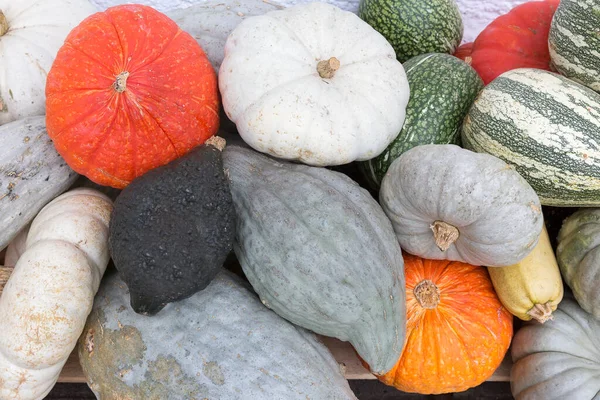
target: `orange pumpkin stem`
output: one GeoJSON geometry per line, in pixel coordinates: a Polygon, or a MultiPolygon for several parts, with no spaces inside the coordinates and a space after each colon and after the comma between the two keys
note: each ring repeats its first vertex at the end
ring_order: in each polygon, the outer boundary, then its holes
{"type": "Polygon", "coordinates": [[[543,304],[536,304],[526,313],[534,319],[543,324],[547,321],[553,319],[552,308],[550,302],[543,304]]]}
{"type": "Polygon", "coordinates": [[[441,251],[445,251],[458,239],[460,235],[459,230],[455,227],[442,221],[436,221],[429,227],[432,229],[435,241],[436,244],[441,251]]]}
{"type": "Polygon", "coordinates": [[[0,266],[0,296],[2,295],[3,289],[6,284],[8,281],[13,271],[14,267],[0,266]]]}
{"type": "Polygon", "coordinates": [[[417,284],[413,290],[414,295],[421,306],[426,309],[432,309],[436,308],[440,301],[440,291],[438,287],[430,280],[424,280],[417,284]]]}
{"type": "Polygon", "coordinates": [[[9,28],[8,22],[2,10],[0,10],[0,36],[2,36],[8,32],[9,28]]]}
{"type": "Polygon", "coordinates": [[[114,82],[114,87],[117,92],[120,93],[124,92],[126,89],[126,82],[129,75],[129,71],[124,71],[117,75],[115,83],[114,82]]]}
{"type": "Polygon", "coordinates": [[[216,148],[220,151],[223,151],[226,145],[226,141],[224,138],[217,136],[213,136],[206,140],[205,145],[211,145],[216,148]]]}
{"type": "Polygon", "coordinates": [[[320,61],[317,65],[317,72],[319,73],[320,77],[326,79],[330,79],[334,76],[336,71],[340,68],[340,62],[336,57],[332,57],[329,59],[320,61]]]}

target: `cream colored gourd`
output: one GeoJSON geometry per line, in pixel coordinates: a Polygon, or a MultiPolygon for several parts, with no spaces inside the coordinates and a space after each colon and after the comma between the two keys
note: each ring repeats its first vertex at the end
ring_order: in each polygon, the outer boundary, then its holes
{"type": "Polygon", "coordinates": [[[500,268],[496,267],[489,267],[488,270],[495,290],[502,303],[512,314],[525,321],[533,319],[543,323],[552,318],[552,314],[556,309],[563,297],[563,285],[559,267],[551,245],[547,229],[544,225],[537,245],[526,257],[516,264],[500,268]]]}
{"type": "Polygon", "coordinates": [[[229,119],[234,122],[241,137],[256,150],[279,158],[298,161],[315,166],[331,166],[369,159],[379,155],[398,134],[403,125],[410,91],[404,68],[396,59],[394,50],[384,37],[356,15],[329,4],[315,2],[308,4],[302,4],[245,19],[230,34],[225,45],[225,56],[219,71],[219,84],[224,109],[229,119]]]}
{"type": "Polygon", "coordinates": [[[85,18],[96,11],[95,7],[87,0],[0,0],[0,125],[29,116],[45,115],[45,93],[46,77],[57,53],[68,33],[85,18]]]}
{"type": "MultiPolygon", "coordinates": [[[[96,190],[88,189],[74,189],[58,197],[43,208],[33,221],[27,236],[25,251],[18,260],[0,296],[0,395],[0,399],[43,399],[55,384],[62,368],[81,334],[100,282],[109,261],[108,242],[108,228],[112,207],[110,199],[96,190]]],[[[6,276],[9,269],[4,269],[2,275],[6,276]]]]}

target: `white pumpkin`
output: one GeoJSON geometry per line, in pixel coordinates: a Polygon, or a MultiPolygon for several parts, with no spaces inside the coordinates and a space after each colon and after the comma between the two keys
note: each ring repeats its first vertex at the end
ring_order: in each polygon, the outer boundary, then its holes
{"type": "Polygon", "coordinates": [[[96,190],[78,188],[62,194],[43,208],[33,221],[27,236],[25,251],[18,260],[0,296],[0,393],[0,399],[42,399],[53,388],[63,367],[82,332],[100,282],[109,261],[108,240],[108,229],[112,206],[110,199],[96,190]]]}
{"type": "Polygon", "coordinates": [[[87,0],[0,0],[0,125],[25,117],[45,114],[45,88],[47,74],[57,53],[68,33],[86,17],[98,10],[87,0]]]}
{"type": "Polygon", "coordinates": [[[410,92],[404,68],[396,59],[394,50],[384,37],[354,14],[325,3],[310,3],[247,18],[238,25],[228,38],[225,47],[225,57],[219,71],[219,84],[225,113],[235,124],[242,138],[254,149],[283,159],[294,160],[315,166],[329,166],[370,159],[380,154],[399,133],[403,125],[410,92]]]}

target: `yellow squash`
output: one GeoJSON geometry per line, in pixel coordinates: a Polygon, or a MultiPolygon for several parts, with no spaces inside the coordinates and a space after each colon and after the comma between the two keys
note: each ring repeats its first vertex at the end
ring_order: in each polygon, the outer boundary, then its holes
{"type": "Polygon", "coordinates": [[[487,267],[497,294],[503,305],[515,316],[526,321],[533,319],[543,323],[552,318],[552,313],[563,298],[563,285],[559,269],[546,227],[544,226],[538,243],[531,253],[518,263],[507,267],[487,267]]]}

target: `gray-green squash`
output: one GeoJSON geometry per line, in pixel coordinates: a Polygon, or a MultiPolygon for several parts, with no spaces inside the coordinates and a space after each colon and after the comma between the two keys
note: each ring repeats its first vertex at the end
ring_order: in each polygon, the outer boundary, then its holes
{"type": "Polygon", "coordinates": [[[565,219],[557,237],[558,242],[556,251],[557,259],[563,278],[573,292],[575,298],[583,310],[594,315],[598,320],[600,317],[600,208],[589,208],[580,210],[565,219]]]}
{"type": "Polygon", "coordinates": [[[403,258],[390,223],[379,205],[368,192],[343,174],[323,168],[281,161],[240,146],[228,145],[223,152],[224,166],[230,178],[230,186],[237,216],[236,237],[234,249],[246,276],[265,305],[293,323],[323,335],[350,342],[374,373],[385,373],[395,365],[402,349],[405,335],[405,291],[403,258]]]}
{"type": "Polygon", "coordinates": [[[48,136],[45,125],[45,116],[36,116],[14,121],[0,126],[0,249],[5,248],[12,240],[37,214],[46,204],[69,188],[74,182],[78,176],[64,161],[56,151],[52,142],[48,136]]]}
{"type": "Polygon", "coordinates": [[[513,339],[511,355],[514,363],[511,370],[511,391],[516,400],[598,400],[600,391],[600,322],[581,309],[573,299],[565,298],[554,313],[554,318],[541,325],[535,321],[529,322],[518,331],[513,339]]]}
{"type": "Polygon", "coordinates": [[[444,259],[464,262],[474,265],[501,267],[516,264],[531,252],[538,242],[543,227],[543,217],[539,198],[529,184],[511,167],[500,159],[490,155],[476,153],[451,144],[442,145],[430,144],[415,147],[402,154],[390,167],[382,182],[379,199],[383,209],[391,221],[402,249],[412,254],[428,259],[444,259]]]}
{"type": "Polygon", "coordinates": [[[339,400],[356,399],[334,358],[314,334],[291,324],[263,306],[247,284],[230,272],[223,270],[206,289],[176,304],[169,304],[156,316],[149,318],[135,313],[129,306],[129,293],[125,284],[114,271],[106,274],[78,345],[79,358],[88,384],[99,399],[173,400],[202,399],[228,400],[307,399],[339,400]]]}

